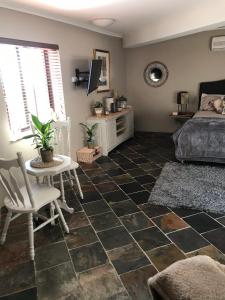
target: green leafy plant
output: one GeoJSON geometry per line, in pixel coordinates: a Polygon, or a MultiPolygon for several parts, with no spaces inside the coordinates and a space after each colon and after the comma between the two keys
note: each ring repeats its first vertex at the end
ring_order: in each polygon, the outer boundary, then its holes
{"type": "Polygon", "coordinates": [[[92,143],[94,140],[95,130],[98,124],[96,123],[91,126],[89,126],[83,123],[80,123],[80,124],[86,131],[87,137],[87,141],[88,143],[92,143]]]}
{"type": "Polygon", "coordinates": [[[51,120],[46,123],[42,123],[38,118],[38,117],[34,115],[30,115],[32,116],[32,122],[34,126],[35,132],[32,134],[25,136],[24,139],[34,138],[33,143],[35,144],[35,148],[40,148],[40,149],[45,151],[48,150],[53,150],[52,144],[54,135],[54,130],[53,130],[51,125],[54,121],[55,120],[51,120]]]}
{"type": "Polygon", "coordinates": [[[120,101],[127,101],[127,98],[123,96],[121,96],[117,99],[120,101]]]}
{"type": "Polygon", "coordinates": [[[96,108],[102,108],[103,106],[102,102],[98,101],[96,102],[95,103],[93,107],[96,108]]]}

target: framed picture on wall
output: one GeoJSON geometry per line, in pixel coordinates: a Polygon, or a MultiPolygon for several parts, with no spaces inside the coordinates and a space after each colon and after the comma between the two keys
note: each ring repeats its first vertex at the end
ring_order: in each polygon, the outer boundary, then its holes
{"type": "Polygon", "coordinates": [[[110,90],[110,52],[105,50],[95,49],[94,50],[94,58],[97,59],[101,59],[102,61],[101,75],[100,75],[98,88],[97,91],[98,92],[105,92],[110,90]]]}

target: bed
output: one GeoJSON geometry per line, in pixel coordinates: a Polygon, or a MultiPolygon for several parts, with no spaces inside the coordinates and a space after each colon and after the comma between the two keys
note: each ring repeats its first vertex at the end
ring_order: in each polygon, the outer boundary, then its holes
{"type": "Polygon", "coordinates": [[[182,162],[187,161],[199,161],[219,163],[225,163],[225,115],[216,113],[215,111],[204,111],[200,110],[200,106],[202,94],[215,95],[225,95],[225,80],[218,80],[220,81],[204,82],[200,83],[199,94],[199,101],[198,110],[192,119],[188,120],[184,125],[173,134],[173,138],[175,146],[175,155],[178,160],[182,162]]]}

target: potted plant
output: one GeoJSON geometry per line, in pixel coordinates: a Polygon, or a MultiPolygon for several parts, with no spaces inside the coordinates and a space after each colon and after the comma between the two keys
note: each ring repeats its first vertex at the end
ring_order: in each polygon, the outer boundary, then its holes
{"type": "Polygon", "coordinates": [[[125,108],[127,108],[127,98],[126,98],[123,96],[122,96],[118,98],[118,100],[120,107],[125,108]]]}
{"type": "Polygon", "coordinates": [[[34,133],[26,136],[23,139],[34,138],[35,150],[36,148],[40,149],[40,154],[43,162],[49,162],[53,161],[53,149],[52,144],[54,135],[54,131],[51,126],[51,124],[55,121],[51,120],[46,123],[43,123],[39,120],[37,116],[31,114],[32,118],[32,122],[34,126],[34,133]]]}
{"type": "Polygon", "coordinates": [[[95,130],[97,126],[97,123],[96,123],[91,126],[89,126],[83,123],[80,123],[80,124],[86,131],[87,138],[86,142],[87,140],[87,145],[89,149],[93,149],[94,147],[94,142],[95,130]]]}
{"type": "Polygon", "coordinates": [[[102,102],[98,101],[94,104],[94,110],[97,117],[101,117],[101,116],[103,113],[103,106],[102,102]]]}

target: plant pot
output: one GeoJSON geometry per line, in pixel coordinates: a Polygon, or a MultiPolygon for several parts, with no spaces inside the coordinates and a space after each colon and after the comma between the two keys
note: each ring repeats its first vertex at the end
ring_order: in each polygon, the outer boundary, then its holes
{"type": "Polygon", "coordinates": [[[42,160],[44,163],[52,162],[53,160],[53,150],[48,150],[40,149],[40,152],[42,160]]]}
{"type": "Polygon", "coordinates": [[[99,108],[94,108],[95,113],[97,117],[101,117],[103,113],[103,108],[101,107],[99,108]]]}
{"type": "Polygon", "coordinates": [[[94,146],[94,141],[89,141],[88,140],[87,145],[89,149],[94,149],[95,145],[94,146]]]}
{"type": "Polygon", "coordinates": [[[120,107],[122,107],[124,109],[128,108],[127,107],[127,101],[123,100],[121,101],[120,102],[120,107]]]}

